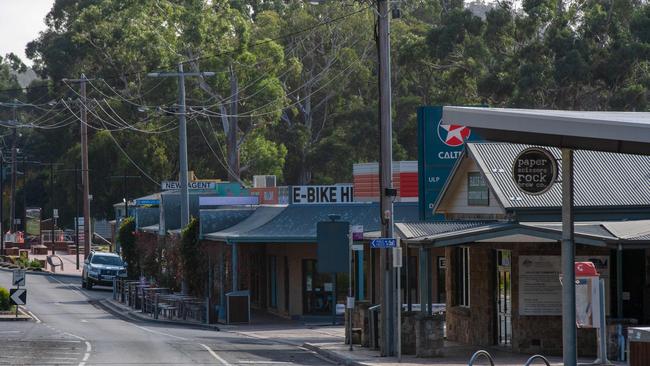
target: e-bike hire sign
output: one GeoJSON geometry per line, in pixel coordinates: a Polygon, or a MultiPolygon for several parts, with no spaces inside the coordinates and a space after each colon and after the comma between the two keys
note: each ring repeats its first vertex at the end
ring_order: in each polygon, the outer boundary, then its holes
{"type": "Polygon", "coordinates": [[[482,141],[468,128],[462,125],[462,121],[446,121],[442,119],[443,106],[424,106],[417,109],[418,122],[418,165],[419,179],[418,183],[419,193],[419,215],[421,220],[442,219],[433,215],[433,206],[458,158],[460,157],[466,142],[482,141]]]}

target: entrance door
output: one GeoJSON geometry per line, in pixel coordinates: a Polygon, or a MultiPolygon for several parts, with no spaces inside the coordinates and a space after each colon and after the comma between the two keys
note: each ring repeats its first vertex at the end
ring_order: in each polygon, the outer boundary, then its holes
{"type": "Polygon", "coordinates": [[[496,295],[497,307],[497,345],[511,346],[512,336],[511,309],[512,305],[511,296],[511,251],[507,250],[497,250],[497,291],[496,295]]]}
{"type": "Polygon", "coordinates": [[[317,260],[305,259],[303,262],[303,314],[308,315],[328,315],[332,314],[333,293],[334,285],[330,274],[319,274],[316,269],[317,260]]]}

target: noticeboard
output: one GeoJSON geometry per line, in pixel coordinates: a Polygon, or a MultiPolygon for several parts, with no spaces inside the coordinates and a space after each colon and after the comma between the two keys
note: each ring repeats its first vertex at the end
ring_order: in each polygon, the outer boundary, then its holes
{"type": "Polygon", "coordinates": [[[26,208],[26,222],[25,229],[27,237],[40,237],[41,233],[41,208],[26,208]]]}
{"type": "Polygon", "coordinates": [[[317,271],[320,273],[346,273],[348,270],[349,262],[350,240],[349,236],[350,230],[350,226],[349,222],[339,221],[323,221],[317,223],[317,271]]]}

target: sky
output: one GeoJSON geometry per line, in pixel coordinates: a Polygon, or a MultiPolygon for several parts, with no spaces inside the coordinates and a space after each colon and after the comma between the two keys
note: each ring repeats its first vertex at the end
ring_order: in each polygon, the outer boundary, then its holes
{"type": "Polygon", "coordinates": [[[46,15],[52,7],[54,0],[0,0],[0,57],[12,51],[19,56],[27,65],[32,65],[31,61],[27,59],[24,52],[26,44],[36,38],[39,32],[46,28],[44,21],[46,15]]]}

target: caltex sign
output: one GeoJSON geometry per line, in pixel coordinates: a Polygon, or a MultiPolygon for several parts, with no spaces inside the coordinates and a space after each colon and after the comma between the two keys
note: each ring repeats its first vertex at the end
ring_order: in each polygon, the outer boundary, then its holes
{"type": "Polygon", "coordinates": [[[472,133],[471,129],[463,125],[461,121],[455,121],[443,120],[442,115],[443,108],[439,106],[427,106],[418,108],[418,167],[419,209],[420,219],[425,220],[434,219],[433,206],[449,175],[455,163],[462,153],[467,141],[480,141],[479,137],[472,133]]]}

